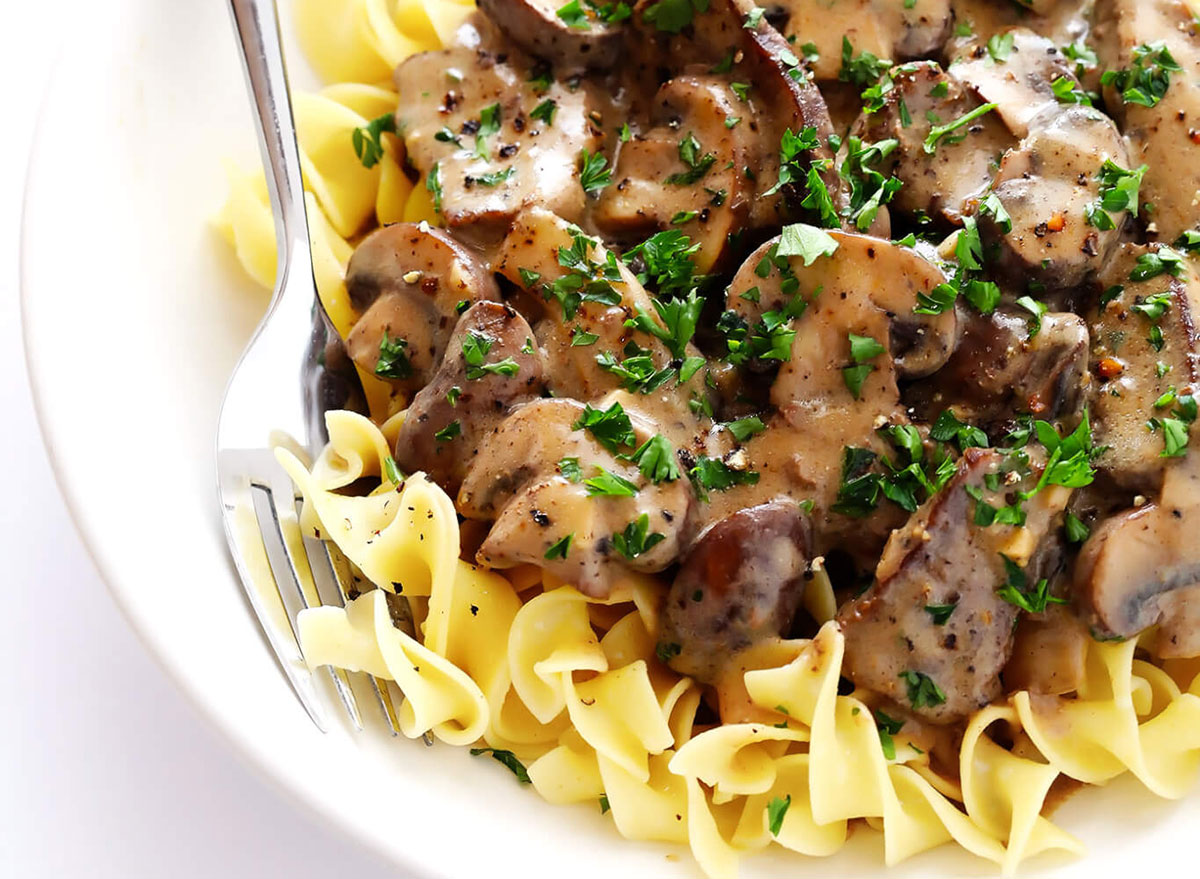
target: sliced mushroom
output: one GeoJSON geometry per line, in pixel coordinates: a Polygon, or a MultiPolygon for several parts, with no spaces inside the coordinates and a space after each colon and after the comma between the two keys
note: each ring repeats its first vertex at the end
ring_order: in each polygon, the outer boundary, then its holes
{"type": "Polygon", "coordinates": [[[581,151],[598,152],[604,137],[591,115],[601,106],[586,83],[574,90],[556,81],[543,92],[529,82],[528,68],[515,53],[497,55],[487,51],[458,47],[412,55],[398,66],[395,77],[398,90],[405,97],[396,119],[397,130],[402,131],[409,159],[434,195],[446,224],[460,233],[492,242],[504,236],[518,211],[535,203],[573,221],[582,217],[585,201],[579,178],[581,151]]]}
{"type": "Polygon", "coordinates": [[[538,397],[544,389],[545,371],[540,352],[534,347],[530,326],[512,307],[494,302],[480,302],[469,308],[457,323],[437,372],[413,400],[397,436],[394,457],[404,471],[421,470],[453,494],[478,453],[480,444],[507,416],[512,407],[538,397]]]}
{"type": "Polygon", "coordinates": [[[896,176],[905,183],[891,202],[891,209],[917,219],[940,216],[956,224],[971,212],[990,184],[1002,155],[1017,142],[998,116],[987,112],[937,141],[929,142],[934,125],[949,125],[977,110],[985,103],[933,62],[907,64],[893,69],[887,74],[894,87],[883,96],[881,108],[872,113],[864,110],[849,133],[871,143],[895,139],[899,146],[875,169],[896,176]]]}
{"type": "Polygon", "coordinates": [[[780,5],[787,17],[781,31],[790,42],[797,45],[811,42],[816,48],[816,60],[810,63],[817,80],[837,80],[843,68],[843,40],[848,40],[855,57],[869,52],[879,59],[902,61],[937,55],[949,36],[954,18],[950,0],[914,0],[910,3],[887,0],[844,0],[828,4],[814,3],[807,0],[782,0],[780,5]]]}
{"type": "MultiPolygon", "coordinates": [[[[661,339],[626,324],[640,313],[655,316],[651,298],[627,267],[599,242],[545,210],[535,209],[522,213],[500,250],[495,269],[513,283],[527,290],[546,307],[534,331],[547,356],[554,393],[590,403],[621,387],[638,391],[642,409],[653,412],[662,432],[678,443],[696,433],[698,423],[688,403],[695,397],[708,398],[702,369],[681,384],[675,375],[656,385],[650,381],[633,388],[617,367],[629,356],[649,356],[656,372],[680,365],[661,339]],[[570,282],[565,289],[583,293],[583,285],[594,282],[591,298],[560,300],[554,296],[554,284],[570,282]],[[584,254],[579,266],[565,266],[559,255],[567,250],[584,254]],[[647,354],[633,353],[631,345],[647,354]]],[[[689,356],[699,353],[689,344],[685,353],[689,356]]]]}
{"type": "MultiPolygon", "coordinates": [[[[1105,102],[1115,116],[1129,143],[1134,165],[1146,164],[1148,168],[1141,187],[1141,200],[1154,206],[1147,230],[1166,243],[1174,242],[1185,230],[1200,228],[1200,106],[1200,25],[1196,21],[1193,8],[1181,0],[1100,0],[1095,9],[1096,46],[1102,69],[1118,71],[1134,69],[1139,47],[1164,46],[1181,70],[1169,73],[1167,93],[1152,108],[1136,101],[1126,102],[1113,84],[1105,88],[1105,102]]],[[[1145,58],[1143,66],[1153,65],[1155,57],[1145,58]]]]}
{"type": "Polygon", "coordinates": [[[1091,380],[1088,368],[1089,332],[1084,320],[1073,313],[1050,312],[1041,316],[1037,324],[1031,313],[1002,307],[990,315],[964,312],[962,336],[953,355],[935,375],[906,387],[905,399],[916,408],[923,420],[932,421],[943,411],[951,408],[960,419],[983,426],[1000,427],[1016,413],[1031,413],[1048,420],[1078,411],[1091,380]]]}
{"type": "Polygon", "coordinates": [[[688,553],[672,583],[661,617],[660,652],[671,657],[668,663],[676,672],[713,684],[734,654],[767,638],[786,635],[802,599],[809,564],[811,539],[808,521],[795,502],[779,501],[738,511],[708,528],[688,553]]]}
{"type": "Polygon", "coordinates": [[[1064,79],[1074,88],[1080,88],[1070,62],[1051,40],[1025,27],[1015,27],[1001,35],[1005,49],[998,53],[985,42],[977,41],[959,46],[947,70],[950,76],[972,89],[983,101],[997,103],[996,113],[1016,137],[1025,138],[1029,133],[1032,124],[1040,115],[1057,112],[1061,105],[1051,84],[1064,79]]]}
{"type": "Polygon", "coordinates": [[[920,294],[927,294],[946,279],[940,269],[914,251],[883,240],[849,233],[831,232],[837,250],[805,266],[803,257],[778,255],[779,238],[766,243],[748,259],[729,287],[726,305],[750,326],[761,325],[764,314],[772,314],[771,322],[802,311],[793,323],[794,335],[769,393],[777,412],[765,432],[748,440],[733,459],[740,469],[759,474],[758,481],[715,494],[701,512],[705,522],[717,521],[739,508],[783,496],[811,501],[817,553],[843,547],[865,563],[905,516],[899,508],[886,502],[867,518],[854,518],[836,511],[846,449],[866,449],[877,455],[893,455],[893,449],[878,433],[878,427],[908,424],[896,380],[927,375],[943,365],[955,346],[958,319],[952,311],[932,317],[912,313],[920,294]],[[850,334],[875,340],[884,351],[858,365],[851,355],[850,334]],[[845,370],[865,372],[855,394],[845,370]]]}
{"type": "Polygon", "coordinates": [[[1095,443],[1108,449],[1095,465],[1120,487],[1152,497],[1160,488],[1167,459],[1162,457],[1164,445],[1161,433],[1147,430],[1148,419],[1170,414],[1169,392],[1185,393],[1189,389],[1200,390],[1200,281],[1191,275],[1179,280],[1167,274],[1139,282],[1131,279],[1140,259],[1152,258],[1159,246],[1125,245],[1100,279],[1105,291],[1089,316],[1092,340],[1091,367],[1097,381],[1091,405],[1095,443]],[[1168,401],[1156,410],[1156,401],[1168,401]]]}
{"type": "Polygon", "coordinates": [[[890,538],[878,566],[873,587],[839,611],[837,618],[847,639],[843,672],[858,686],[888,697],[940,725],[960,720],[1001,695],[1000,673],[1010,656],[1018,610],[996,592],[1010,580],[1005,558],[1023,569],[1030,586],[1040,573],[1034,561],[1038,546],[1057,523],[1071,492],[1055,487],[1044,489],[1024,505],[1028,517],[1024,526],[974,524],[975,500],[966,492],[968,487],[994,508],[1008,504],[1008,493],[1031,487],[1037,477],[1028,475],[1014,485],[1001,485],[999,491],[988,488],[989,474],[993,480],[1004,472],[1004,458],[994,450],[967,449],[955,477],[890,538]]]}
{"type": "MultiPolygon", "coordinates": [[[[663,32],[637,15],[646,42],[638,75],[650,81],[661,81],[658,72],[664,67],[677,72],[731,66],[727,75],[738,115],[757,135],[757,149],[747,166],[756,194],[750,205],[749,225],[753,228],[775,227],[786,213],[783,196],[766,193],[778,182],[780,145],[785,129],[797,134],[811,127],[817,135],[817,147],[804,153],[805,161],[828,161],[820,173],[837,207],[844,203],[842,184],[832,165],[828,139],[834,132],[822,94],[799,65],[798,52],[763,16],[755,0],[710,0],[707,11],[694,17],[691,26],[678,36],[663,32]]],[[[787,192],[790,201],[797,202],[796,193],[787,192]]]]}
{"type": "Polygon", "coordinates": [[[346,284],[352,305],[362,314],[346,340],[350,357],[366,372],[375,373],[385,335],[391,343],[401,340],[410,369],[392,370],[390,376],[402,390],[414,391],[426,385],[445,351],[447,342],[465,303],[500,299],[496,283],[471,252],[444,232],[422,224],[400,223],[375,230],[361,242],[352,256],[347,269],[346,284]]]}
{"type": "Polygon", "coordinates": [[[1089,209],[1098,209],[1101,190],[1100,171],[1108,160],[1127,170],[1130,158],[1114,122],[1098,110],[1081,105],[1065,106],[1033,130],[1017,148],[1005,154],[992,189],[1011,220],[998,219],[995,212],[982,214],[979,228],[985,244],[999,247],[993,266],[1022,283],[1032,280],[1058,290],[1075,286],[1102,269],[1117,247],[1127,211],[1110,211],[1112,222],[1104,226],[1089,219],[1089,209]]]}
{"type": "Polygon", "coordinates": [[[570,23],[557,13],[564,5],[558,0],[480,0],[479,7],[506,36],[527,52],[547,60],[565,70],[584,68],[603,70],[610,68],[618,57],[623,44],[623,23],[607,23],[591,6],[580,4],[578,20],[570,23]]]}
{"type": "Polygon", "coordinates": [[[1132,638],[1154,625],[1160,626],[1152,647],[1161,658],[1185,658],[1200,655],[1200,638],[1195,627],[1200,596],[1200,523],[1200,452],[1193,441],[1185,459],[1174,464],[1166,474],[1160,499],[1104,521],[1085,544],[1075,567],[1075,589],[1096,638],[1132,638]]]}
{"type": "Polygon", "coordinates": [[[604,232],[621,237],[644,237],[659,229],[678,228],[701,246],[695,257],[697,272],[708,272],[727,250],[732,236],[744,226],[755,187],[746,175],[755,140],[726,82],[714,76],[688,75],[673,78],[659,89],[652,108],[656,127],[619,147],[612,184],[603,191],[592,217],[604,232]]]}
{"type": "MultiPolygon", "coordinates": [[[[692,494],[685,478],[655,484],[643,478],[636,464],[617,457],[576,424],[585,411],[583,404],[568,399],[536,400],[518,409],[486,438],[459,492],[457,506],[464,517],[496,520],[476,555],[480,563],[496,569],[528,563],[538,565],[590,595],[606,596],[626,570],[657,572],[667,567],[678,555],[692,494]],[[638,487],[633,496],[603,496],[591,491],[586,481],[601,474],[602,469],[638,487]],[[640,540],[620,545],[631,527],[636,533],[641,515],[647,516],[640,540]],[[570,459],[580,468],[577,476],[562,460],[570,459]]],[[[631,412],[637,444],[647,441],[654,434],[653,425],[631,412]]]]}

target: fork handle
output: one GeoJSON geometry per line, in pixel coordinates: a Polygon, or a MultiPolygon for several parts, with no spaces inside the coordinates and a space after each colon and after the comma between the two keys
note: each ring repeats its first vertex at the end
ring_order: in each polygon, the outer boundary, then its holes
{"type": "Polygon", "coordinates": [[[275,291],[267,311],[268,316],[281,297],[288,271],[294,262],[301,270],[311,271],[311,247],[307,222],[302,174],[275,0],[228,0],[241,46],[244,67],[258,122],[259,143],[267,173],[266,177],[272,206],[276,217],[277,275],[275,291]]]}

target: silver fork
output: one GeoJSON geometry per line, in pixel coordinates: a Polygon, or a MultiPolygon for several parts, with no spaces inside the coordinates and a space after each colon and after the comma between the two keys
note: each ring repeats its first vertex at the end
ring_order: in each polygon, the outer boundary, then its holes
{"type": "MultiPolygon", "coordinates": [[[[329,728],[317,680],[302,661],[295,618],[301,609],[322,604],[341,606],[357,591],[351,564],[329,543],[302,535],[298,523],[298,498],[292,483],[275,458],[268,439],[279,432],[320,445],[321,437],[311,428],[315,421],[301,394],[298,380],[309,372],[307,359],[321,307],[314,280],[300,162],[274,0],[229,0],[258,123],[259,137],[276,224],[278,259],[276,287],[268,308],[232,375],[223,402],[217,434],[218,487],[227,539],[245,594],[282,669],[307,713],[322,732],[329,728]]],[[[364,727],[350,676],[339,670],[325,670],[355,730],[364,727]]],[[[398,733],[397,713],[387,683],[363,675],[378,701],[393,735],[398,733]]]]}

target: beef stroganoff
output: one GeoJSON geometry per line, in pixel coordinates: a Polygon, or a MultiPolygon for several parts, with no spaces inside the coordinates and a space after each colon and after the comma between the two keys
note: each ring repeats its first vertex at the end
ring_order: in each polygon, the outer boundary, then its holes
{"type": "MultiPolygon", "coordinates": [[[[1187,0],[793,0],[760,8],[750,0],[486,0],[475,7],[455,0],[300,0],[295,11],[302,46],[327,88],[294,96],[319,294],[332,330],[322,362],[344,405],[325,414],[329,443],[312,463],[281,447],[277,455],[305,498],[301,527],[344,552],[362,589],[344,606],[303,611],[299,633],[305,659],[396,682],[400,729],[495,758],[551,803],[592,803],[626,837],[688,844],[705,875],[735,876],[740,858],[775,844],[807,856],[834,855],[859,824],[881,832],[888,865],[951,841],[1009,873],[1040,852],[1082,848],[1049,814],[1065,791],[1130,773],[1163,798],[1188,795],[1200,763],[1200,460],[1192,438],[1200,373],[1200,11],[1187,0]]],[[[275,263],[270,211],[260,176],[235,172],[221,227],[251,276],[269,287],[275,263]]]]}

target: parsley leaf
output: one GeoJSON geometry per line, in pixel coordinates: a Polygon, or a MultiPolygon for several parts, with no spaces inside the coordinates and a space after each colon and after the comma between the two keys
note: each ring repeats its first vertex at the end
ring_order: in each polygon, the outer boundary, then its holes
{"type": "Polygon", "coordinates": [[[580,184],[586,194],[598,193],[612,182],[612,170],[607,168],[607,158],[599,152],[592,154],[585,148],[581,151],[580,160],[580,184]]]}
{"type": "Polygon", "coordinates": [[[633,497],[639,492],[635,485],[622,477],[601,467],[596,467],[597,475],[584,480],[588,495],[592,497],[633,497]]]}
{"type": "Polygon", "coordinates": [[[905,725],[905,721],[892,718],[881,710],[876,709],[872,712],[876,723],[883,753],[886,760],[894,760],[896,756],[895,744],[893,737],[899,733],[905,725]]]}
{"type": "Polygon", "coordinates": [[[837,251],[839,243],[825,231],[816,227],[801,223],[787,225],[783,227],[776,253],[779,257],[800,256],[806,267],[811,266],[819,257],[831,255],[837,251]]]}
{"type": "Polygon", "coordinates": [[[384,147],[382,141],[382,133],[396,133],[394,113],[386,113],[370,121],[367,126],[354,128],[351,133],[352,145],[356,155],[364,167],[369,169],[374,167],[384,156],[384,147]]]}
{"type": "Polygon", "coordinates": [[[782,798],[778,797],[773,798],[768,802],[767,807],[768,829],[773,836],[777,836],[781,830],[784,819],[791,803],[791,796],[789,794],[782,798]]]}
{"type": "Polygon", "coordinates": [[[644,443],[628,457],[632,462],[637,464],[642,475],[655,484],[675,481],[680,478],[680,472],[672,445],[668,439],[661,434],[657,434],[644,443]]]}
{"type": "Polygon", "coordinates": [[[758,483],[761,474],[755,471],[732,469],[719,458],[710,458],[705,455],[699,455],[688,475],[697,491],[697,495],[705,502],[708,498],[708,490],[725,491],[737,485],[753,485],[758,483]]]}
{"type": "Polygon", "coordinates": [[[1135,46],[1133,53],[1133,64],[1131,68],[1105,71],[1101,77],[1101,85],[1113,87],[1121,96],[1124,103],[1153,107],[1159,103],[1169,90],[1171,74],[1183,71],[1163,41],[1135,46]]]}
{"type": "Polygon", "coordinates": [[[673,34],[677,34],[692,23],[695,13],[708,11],[710,0],[659,0],[645,9],[642,20],[655,26],[657,30],[673,34]]]}
{"type": "Polygon", "coordinates": [[[1040,579],[1031,592],[1028,587],[1028,578],[1024,570],[1005,554],[1001,553],[1006,573],[1006,581],[997,591],[997,595],[1007,602],[1029,613],[1044,613],[1048,604],[1066,604],[1068,600],[1049,595],[1047,579],[1040,579]]]}
{"type": "Polygon", "coordinates": [[[928,675],[917,671],[907,670],[897,676],[905,682],[907,690],[907,697],[911,705],[917,709],[924,707],[935,707],[945,703],[946,695],[928,675]]]}
{"type": "Polygon", "coordinates": [[[665,539],[664,535],[657,532],[649,533],[649,517],[647,513],[642,513],[637,520],[628,523],[623,532],[612,534],[612,541],[614,549],[627,559],[632,560],[649,551],[665,539]]]}
{"type": "Polygon", "coordinates": [[[472,331],[467,333],[461,344],[462,357],[466,366],[466,379],[477,380],[489,374],[513,377],[519,372],[519,366],[511,356],[494,363],[486,363],[485,359],[493,344],[490,338],[472,331]]]}
{"type": "Polygon", "coordinates": [[[569,553],[574,536],[574,532],[566,535],[562,538],[554,543],[545,551],[544,556],[545,560],[551,560],[558,559],[565,560],[569,553]]]}
{"type": "Polygon", "coordinates": [[[488,754],[494,759],[506,766],[517,778],[523,784],[529,784],[531,781],[526,769],[512,751],[506,750],[499,750],[488,747],[482,748],[472,748],[469,753],[473,756],[488,754]]]}
{"type": "Polygon", "coordinates": [[[925,612],[929,614],[934,625],[941,626],[947,622],[958,606],[958,602],[944,604],[930,604],[924,606],[925,612]]]}
{"type": "Polygon", "coordinates": [[[617,452],[622,446],[633,447],[636,441],[630,418],[619,402],[615,402],[605,410],[594,409],[590,404],[585,405],[583,414],[572,425],[573,430],[584,429],[605,448],[612,452],[617,452]]]}
{"type": "Polygon", "coordinates": [[[686,356],[686,348],[694,335],[705,301],[693,290],[686,299],[652,300],[652,305],[662,322],[661,326],[640,304],[635,307],[637,312],[634,318],[626,320],[625,325],[640,330],[661,340],[676,359],[686,356]]]}
{"type": "Polygon", "coordinates": [[[935,154],[939,143],[949,135],[979,118],[996,109],[999,104],[993,103],[986,103],[972,110],[960,117],[943,125],[936,125],[932,127],[924,142],[923,148],[925,153],[929,155],[935,154]]]}
{"type": "Polygon", "coordinates": [[[398,336],[390,340],[385,328],[381,339],[379,355],[374,368],[374,374],[383,378],[400,380],[409,378],[415,373],[406,352],[407,346],[407,340],[398,336]]]}
{"type": "Polygon", "coordinates": [[[437,441],[442,442],[447,442],[453,440],[461,435],[461,423],[457,420],[453,420],[442,429],[435,432],[434,436],[437,441]]]}
{"type": "Polygon", "coordinates": [[[893,64],[890,60],[880,58],[869,51],[864,51],[855,57],[853,45],[847,36],[843,35],[841,58],[842,62],[838,75],[839,80],[852,83],[860,87],[864,87],[878,80],[882,73],[893,64]]]}
{"type": "Polygon", "coordinates": [[[766,426],[759,416],[751,416],[729,422],[724,425],[738,442],[744,442],[751,437],[765,431],[766,426]]]}

